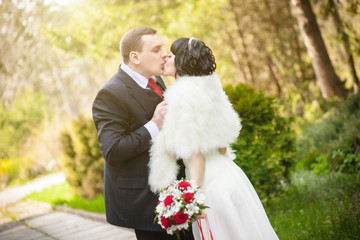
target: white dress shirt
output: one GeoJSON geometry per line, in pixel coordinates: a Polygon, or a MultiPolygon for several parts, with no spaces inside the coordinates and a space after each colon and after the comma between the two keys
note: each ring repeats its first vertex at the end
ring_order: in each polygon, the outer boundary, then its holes
{"type": "MultiPolygon", "coordinates": [[[[136,72],[129,67],[124,63],[122,63],[120,67],[121,67],[121,69],[131,77],[141,88],[146,89],[148,84],[148,79],[140,74],[136,72]]],[[[153,140],[159,132],[159,130],[157,126],[154,122],[150,120],[150,121],[145,124],[144,127],[148,130],[153,140]]],[[[156,83],[156,78],[152,77],[152,80],[153,78],[156,83]]]]}

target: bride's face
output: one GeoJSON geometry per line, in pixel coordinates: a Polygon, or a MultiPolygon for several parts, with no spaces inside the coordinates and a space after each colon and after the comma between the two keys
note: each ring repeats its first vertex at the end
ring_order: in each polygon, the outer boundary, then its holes
{"type": "Polygon", "coordinates": [[[174,56],[171,52],[167,57],[166,60],[166,64],[165,62],[163,74],[165,76],[170,76],[175,78],[176,69],[175,66],[175,54],[174,56]]]}

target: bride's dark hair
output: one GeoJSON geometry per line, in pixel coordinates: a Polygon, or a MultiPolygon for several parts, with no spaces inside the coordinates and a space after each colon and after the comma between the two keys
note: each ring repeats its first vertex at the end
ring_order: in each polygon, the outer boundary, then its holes
{"type": "Polygon", "coordinates": [[[196,39],[180,38],[175,41],[171,46],[170,50],[175,56],[175,60],[176,74],[179,76],[198,76],[211,75],[215,71],[216,67],[215,58],[210,48],[204,44],[204,42],[196,39]]]}

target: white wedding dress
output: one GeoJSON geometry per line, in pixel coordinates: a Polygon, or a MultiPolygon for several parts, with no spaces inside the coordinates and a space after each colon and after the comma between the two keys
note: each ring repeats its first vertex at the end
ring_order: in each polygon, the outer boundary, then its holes
{"type": "MultiPolygon", "coordinates": [[[[169,105],[162,129],[154,140],[150,153],[151,157],[149,164],[149,182],[151,189],[155,192],[159,192],[176,178],[178,170],[176,159],[182,158],[186,168],[186,176],[190,180],[190,157],[193,153],[200,152],[204,154],[206,160],[204,180],[201,188],[206,197],[206,205],[210,207],[205,210],[212,235],[214,240],[272,240],[278,238],[269,221],[262,204],[252,185],[243,171],[233,162],[234,156],[229,146],[238,137],[241,126],[240,119],[223,91],[219,77],[215,74],[209,76],[193,77],[182,77],[169,87],[165,94],[165,99],[169,105]],[[221,147],[227,147],[226,155],[222,155],[217,150],[221,147]]],[[[198,225],[194,222],[193,227],[195,240],[202,240],[198,225]]]]}
{"type": "MultiPolygon", "coordinates": [[[[278,239],[268,219],[265,211],[259,198],[252,185],[245,174],[229,157],[229,155],[223,156],[216,150],[206,154],[206,167],[202,190],[206,197],[205,204],[210,207],[204,211],[207,215],[212,235],[215,240],[239,240],[243,239],[264,240],[278,239]]],[[[193,223],[194,236],[196,240],[202,240],[197,223],[193,223]]],[[[189,161],[185,161],[185,165],[187,170],[187,177],[189,176],[190,166],[189,161]]]]}

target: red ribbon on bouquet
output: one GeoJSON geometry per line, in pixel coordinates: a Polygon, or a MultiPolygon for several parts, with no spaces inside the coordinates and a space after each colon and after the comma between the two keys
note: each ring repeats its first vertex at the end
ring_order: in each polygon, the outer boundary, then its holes
{"type": "MultiPolygon", "coordinates": [[[[198,221],[197,219],[197,223],[199,227],[202,238],[202,240],[206,240],[205,239],[202,226],[201,225],[201,220],[199,219],[198,221]]],[[[213,240],[212,232],[211,231],[207,216],[205,216],[205,220],[207,224],[207,228],[208,227],[211,239],[212,240],[213,240]]]]}

